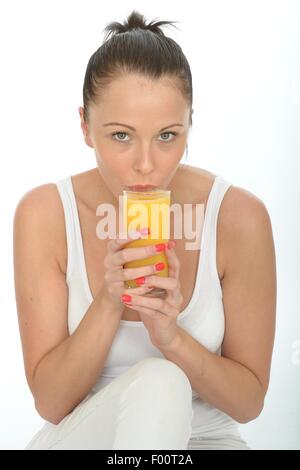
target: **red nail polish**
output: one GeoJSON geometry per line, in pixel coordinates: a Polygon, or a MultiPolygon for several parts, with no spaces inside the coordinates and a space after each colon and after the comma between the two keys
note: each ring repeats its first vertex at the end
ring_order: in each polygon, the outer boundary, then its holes
{"type": "Polygon", "coordinates": [[[156,252],[158,252],[165,251],[166,247],[166,245],[162,243],[158,243],[160,244],[156,244],[155,247],[156,252]]]}
{"type": "Polygon", "coordinates": [[[144,284],[145,282],[145,277],[140,277],[135,279],[136,284],[140,286],[144,284]]]}
{"type": "Polygon", "coordinates": [[[129,302],[132,300],[132,296],[125,294],[121,297],[122,302],[128,303],[129,302]]]}
{"type": "Polygon", "coordinates": [[[157,263],[155,265],[156,270],[159,271],[163,270],[165,267],[165,263],[161,262],[157,263]]]}

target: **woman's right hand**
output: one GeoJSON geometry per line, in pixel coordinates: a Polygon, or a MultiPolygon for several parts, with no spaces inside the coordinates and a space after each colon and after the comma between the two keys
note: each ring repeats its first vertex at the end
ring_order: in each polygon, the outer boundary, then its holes
{"type": "Polygon", "coordinates": [[[124,264],[130,261],[148,258],[158,253],[154,244],[142,247],[128,248],[124,245],[143,236],[138,232],[134,232],[122,236],[118,234],[117,238],[109,241],[107,245],[107,253],[104,259],[104,268],[105,268],[103,289],[105,290],[106,297],[112,302],[114,306],[120,307],[123,312],[124,306],[121,297],[125,294],[133,294],[143,295],[151,290],[147,284],[147,277],[157,273],[156,265],[150,265],[134,268],[123,268],[124,264]],[[125,281],[137,279],[138,278],[145,278],[145,285],[135,288],[126,288],[125,281]]]}

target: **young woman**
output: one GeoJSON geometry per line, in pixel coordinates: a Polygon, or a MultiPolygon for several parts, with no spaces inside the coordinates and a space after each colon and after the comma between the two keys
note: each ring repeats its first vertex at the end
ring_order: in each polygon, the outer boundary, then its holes
{"type": "Polygon", "coordinates": [[[85,143],[95,150],[97,166],[85,172],[34,188],[23,196],[15,211],[14,238],[15,289],[26,376],[38,413],[47,421],[25,449],[249,449],[238,432],[238,424],[252,421],[261,413],[268,387],[275,327],[276,295],[276,265],[271,223],[265,204],[251,193],[206,170],[181,164],[192,122],[192,79],[189,65],[179,45],[162,32],[161,26],[172,22],[146,22],[143,16],[134,10],[124,24],[112,23],[106,27],[106,39],[89,60],[83,86],[83,106],[79,110],[85,143]],[[173,204],[203,204],[205,209],[201,248],[187,251],[185,236],[164,246],[169,266],[169,277],[159,277],[155,266],[125,269],[124,262],[148,257],[156,253],[156,248],[125,248],[133,236],[99,239],[96,230],[98,219],[96,209],[102,202],[118,208],[118,199],[123,190],[134,185],[149,185],[171,190],[173,204]],[[146,296],[153,286],[166,289],[166,298],[146,296]],[[125,289],[124,280],[139,279],[140,288],[125,289]]]}

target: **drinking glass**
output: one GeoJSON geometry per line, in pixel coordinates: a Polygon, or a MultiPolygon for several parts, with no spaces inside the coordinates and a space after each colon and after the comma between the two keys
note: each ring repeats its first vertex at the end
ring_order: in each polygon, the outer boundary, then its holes
{"type": "MultiPolygon", "coordinates": [[[[136,231],[149,227],[150,231],[149,235],[144,235],[140,238],[129,242],[125,247],[138,247],[152,245],[160,243],[166,244],[170,238],[170,211],[171,191],[163,189],[156,189],[144,192],[138,191],[123,190],[123,224],[125,232],[136,231]]],[[[132,268],[155,264],[160,262],[164,263],[164,269],[155,273],[156,276],[163,277],[167,277],[169,273],[167,258],[164,251],[161,251],[148,258],[131,261],[124,264],[124,268],[132,268]]],[[[164,297],[166,294],[166,289],[156,288],[143,295],[164,297]]],[[[134,279],[125,281],[126,288],[133,288],[138,287],[134,279]]]]}

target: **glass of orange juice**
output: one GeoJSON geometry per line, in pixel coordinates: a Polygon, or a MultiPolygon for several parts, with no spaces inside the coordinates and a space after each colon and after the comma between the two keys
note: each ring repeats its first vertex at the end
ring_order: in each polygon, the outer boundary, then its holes
{"type": "MultiPolygon", "coordinates": [[[[142,238],[129,242],[125,247],[139,247],[161,243],[167,243],[170,238],[170,207],[171,191],[163,189],[154,189],[146,192],[137,191],[123,190],[123,224],[125,232],[138,231],[149,226],[150,232],[148,235],[143,235],[142,238]]],[[[155,273],[156,276],[167,277],[169,273],[167,258],[163,250],[148,258],[132,261],[124,264],[124,268],[134,268],[163,262],[165,266],[163,270],[155,273]]],[[[164,296],[166,292],[165,289],[155,288],[144,295],[153,296],[164,296]]],[[[139,287],[134,280],[127,280],[125,283],[126,288],[132,288],[139,287]]]]}

